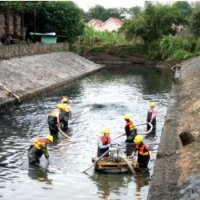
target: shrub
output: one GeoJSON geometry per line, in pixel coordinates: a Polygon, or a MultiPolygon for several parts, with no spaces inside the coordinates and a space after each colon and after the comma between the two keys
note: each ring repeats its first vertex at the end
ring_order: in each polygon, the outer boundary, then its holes
{"type": "Polygon", "coordinates": [[[192,57],[193,57],[192,53],[189,52],[185,50],[181,49],[180,49],[178,50],[177,50],[172,54],[171,59],[175,61],[187,60],[191,58],[192,57]]]}

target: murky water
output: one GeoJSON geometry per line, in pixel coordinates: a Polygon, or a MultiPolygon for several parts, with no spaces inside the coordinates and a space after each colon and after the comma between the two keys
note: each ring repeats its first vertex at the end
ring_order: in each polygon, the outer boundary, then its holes
{"type": "MultiPolygon", "coordinates": [[[[124,133],[124,127],[125,123],[123,117],[126,114],[131,114],[135,124],[145,122],[149,102],[154,101],[157,103],[156,111],[158,111],[157,130],[156,135],[145,138],[145,142],[151,145],[153,152],[149,167],[150,176],[152,175],[156,152],[158,145],[154,144],[159,142],[167,107],[172,75],[153,69],[139,68],[110,68],[88,77],[62,88],[60,90],[23,104],[18,108],[10,112],[5,113],[1,116],[0,127],[0,199],[7,200],[31,200],[35,199],[42,200],[69,200],[84,199],[89,200],[102,199],[106,200],[110,199],[114,200],[129,199],[146,200],[149,187],[149,175],[133,175],[126,174],[116,175],[100,174],[94,173],[92,168],[85,174],[80,172],[91,165],[91,158],[96,156],[97,144],[97,140],[101,133],[102,128],[107,128],[111,129],[111,136],[115,137],[120,134],[124,133]],[[50,165],[46,166],[46,160],[42,157],[40,168],[29,167],[27,157],[27,150],[33,138],[39,136],[44,136],[49,133],[47,122],[48,113],[59,103],[61,97],[66,95],[70,97],[74,115],[69,124],[71,137],[69,140],[60,136],[53,144],[49,146],[50,160],[50,165]]],[[[122,137],[114,142],[124,145],[125,137],[122,137]]],[[[145,129],[145,127],[141,127],[140,130],[145,129]]]]}

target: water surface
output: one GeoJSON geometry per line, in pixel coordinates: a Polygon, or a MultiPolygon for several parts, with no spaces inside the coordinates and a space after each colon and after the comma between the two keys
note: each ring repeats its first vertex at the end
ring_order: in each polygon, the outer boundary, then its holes
{"type": "MultiPolygon", "coordinates": [[[[156,135],[149,135],[143,140],[149,144],[153,152],[149,167],[150,177],[153,172],[153,167],[159,142],[167,108],[172,76],[157,69],[128,67],[121,68],[109,68],[64,87],[47,95],[41,96],[23,104],[19,107],[1,115],[0,130],[0,199],[5,200],[37,200],[69,200],[88,199],[86,200],[109,199],[118,200],[125,199],[134,199],[147,200],[149,185],[149,175],[136,175],[124,174],[116,175],[100,174],[94,173],[93,168],[89,169],[88,174],[80,173],[85,169],[91,165],[91,158],[96,156],[97,144],[97,140],[100,135],[103,128],[110,128],[112,138],[124,133],[124,126],[125,124],[123,116],[130,113],[135,124],[145,122],[149,102],[156,101],[158,114],[156,135]],[[61,97],[66,95],[69,96],[73,110],[73,117],[69,123],[70,128],[69,132],[72,137],[68,140],[61,135],[49,146],[50,160],[50,164],[48,167],[44,158],[41,159],[41,166],[37,167],[28,167],[27,150],[34,137],[44,136],[49,133],[47,122],[47,117],[49,113],[60,101],[61,97]]],[[[125,137],[120,137],[116,142],[124,146],[125,137]]],[[[142,131],[146,128],[142,127],[138,130],[142,131]]]]}

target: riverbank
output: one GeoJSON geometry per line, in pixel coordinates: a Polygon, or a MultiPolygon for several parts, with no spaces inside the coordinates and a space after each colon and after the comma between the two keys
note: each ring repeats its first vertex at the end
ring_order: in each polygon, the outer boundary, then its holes
{"type": "MultiPolygon", "coordinates": [[[[61,52],[57,53],[52,53],[36,55],[20,57],[21,58],[14,58],[7,60],[0,60],[0,83],[4,86],[10,90],[19,97],[20,101],[22,101],[32,96],[40,94],[59,87],[77,79],[87,75],[93,72],[102,68],[103,66],[94,63],[88,60],[73,53],[69,52],[61,52]]],[[[4,106],[16,103],[17,99],[10,93],[6,90],[0,86],[0,106],[4,106]]]]}
{"type": "Polygon", "coordinates": [[[148,196],[148,200],[175,200],[179,199],[184,200],[188,199],[192,200],[196,200],[200,199],[200,189],[199,185],[200,179],[200,164],[199,160],[200,156],[200,126],[199,122],[200,112],[200,102],[199,98],[200,90],[200,57],[198,57],[185,62],[179,66],[181,67],[180,76],[177,83],[173,85],[170,97],[166,119],[163,130],[156,161],[153,175],[148,196]],[[195,140],[190,144],[183,146],[179,136],[184,131],[191,133],[195,140]]]}

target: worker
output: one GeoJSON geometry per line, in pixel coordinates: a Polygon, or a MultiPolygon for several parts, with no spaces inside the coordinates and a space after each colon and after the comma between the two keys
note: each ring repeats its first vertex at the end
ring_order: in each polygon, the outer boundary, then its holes
{"type": "Polygon", "coordinates": [[[56,109],[53,110],[48,117],[48,122],[50,133],[51,135],[56,136],[57,136],[58,132],[58,127],[62,126],[61,125],[60,116],[62,112],[65,112],[65,106],[62,104],[58,104],[56,109]]]}
{"type": "Polygon", "coordinates": [[[63,97],[61,101],[62,103],[65,107],[64,111],[66,112],[61,112],[60,116],[60,120],[62,123],[62,130],[65,131],[68,129],[68,121],[71,117],[72,115],[70,103],[68,98],[67,97],[63,97]]]}
{"type": "MultiPolygon", "coordinates": [[[[101,136],[98,140],[98,146],[97,157],[99,157],[103,155],[104,153],[108,151],[111,144],[110,131],[109,129],[104,129],[102,130],[103,136],[101,136]]],[[[109,157],[109,153],[107,153],[107,154],[102,157],[109,157]]]]}
{"type": "Polygon", "coordinates": [[[53,136],[51,135],[49,135],[45,138],[36,138],[33,143],[30,147],[28,151],[28,154],[29,164],[35,165],[33,164],[39,164],[40,162],[40,160],[39,160],[42,156],[43,155],[44,155],[46,159],[48,164],[49,164],[49,154],[47,149],[47,145],[53,142],[53,136]]]}
{"type": "Polygon", "coordinates": [[[142,168],[148,168],[148,164],[150,159],[150,153],[148,148],[146,144],[143,143],[143,137],[141,135],[137,135],[134,140],[135,146],[135,148],[132,154],[133,157],[137,151],[138,152],[137,161],[139,163],[139,167],[142,168]]]}
{"type": "MultiPolygon", "coordinates": [[[[157,113],[154,108],[155,108],[156,104],[157,103],[153,102],[149,104],[150,108],[147,113],[147,122],[152,124],[153,128],[152,131],[155,132],[156,126],[156,119],[157,113]]],[[[148,123],[147,126],[147,131],[149,131],[151,127],[148,123]]]]}
{"type": "Polygon", "coordinates": [[[137,134],[137,129],[136,129],[132,120],[130,120],[130,115],[125,115],[124,118],[126,122],[125,127],[125,132],[127,137],[126,142],[133,143],[133,141],[135,137],[137,134]]]}

